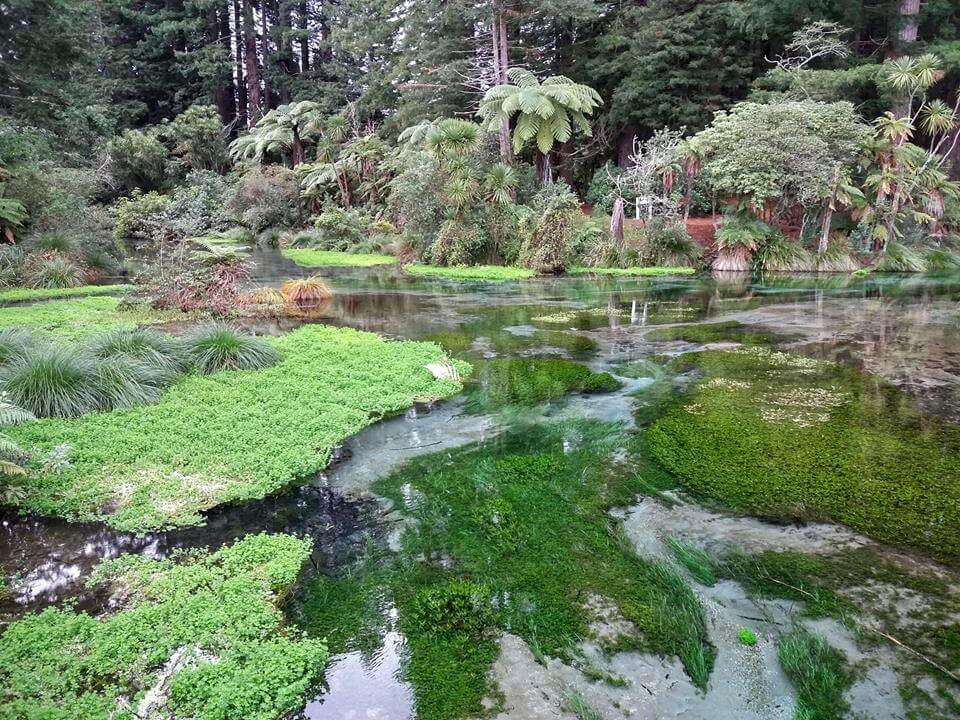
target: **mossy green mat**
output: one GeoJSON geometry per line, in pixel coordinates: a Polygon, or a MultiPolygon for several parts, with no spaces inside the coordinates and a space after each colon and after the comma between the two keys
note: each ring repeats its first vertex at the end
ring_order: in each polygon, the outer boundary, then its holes
{"type": "MultiPolygon", "coordinates": [[[[58,472],[44,472],[37,461],[30,477],[17,481],[22,490],[18,505],[24,510],[79,520],[101,520],[119,529],[139,531],[202,522],[201,512],[222,503],[260,498],[326,467],[333,447],[379,418],[404,411],[414,403],[448,397],[461,389],[458,382],[436,379],[424,366],[444,359],[443,349],[432,343],[387,341],[377,335],[343,328],[308,326],[271,341],[280,353],[280,360],[273,368],[188,377],[171,388],[158,404],[89,415],[72,420],[44,419],[8,428],[9,435],[40,458],[57,446],[66,446],[69,465],[58,472]]],[[[469,370],[467,363],[457,363],[462,374],[469,370]]]]}

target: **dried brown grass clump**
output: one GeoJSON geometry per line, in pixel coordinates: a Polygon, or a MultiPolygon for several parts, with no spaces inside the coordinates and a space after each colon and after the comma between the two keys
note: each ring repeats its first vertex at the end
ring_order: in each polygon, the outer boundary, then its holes
{"type": "Polygon", "coordinates": [[[300,304],[318,303],[331,297],[333,293],[331,289],[321,277],[315,275],[310,277],[284,282],[280,289],[280,293],[285,302],[300,304]]]}

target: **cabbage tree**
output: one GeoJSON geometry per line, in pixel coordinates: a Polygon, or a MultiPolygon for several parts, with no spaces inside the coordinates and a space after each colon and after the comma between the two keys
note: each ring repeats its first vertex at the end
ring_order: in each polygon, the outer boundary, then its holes
{"type": "Polygon", "coordinates": [[[542,82],[531,72],[522,68],[510,68],[507,74],[512,84],[496,85],[487,91],[482,100],[478,112],[488,130],[497,131],[505,120],[515,120],[512,136],[513,153],[518,153],[532,141],[535,150],[538,181],[550,182],[549,154],[556,144],[568,142],[577,129],[588,137],[592,134],[588,118],[602,102],[600,95],[592,88],[560,75],[547,77],[542,82]]]}

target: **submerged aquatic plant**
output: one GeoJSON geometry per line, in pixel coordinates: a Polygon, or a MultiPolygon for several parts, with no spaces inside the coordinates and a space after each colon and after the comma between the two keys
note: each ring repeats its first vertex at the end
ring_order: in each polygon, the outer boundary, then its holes
{"type": "Polygon", "coordinates": [[[701,549],[691,544],[684,542],[670,535],[665,542],[677,561],[686,568],[697,581],[706,586],[714,586],[716,579],[712,562],[708,554],[701,549]]]}
{"type": "Polygon", "coordinates": [[[268,367],[276,363],[279,356],[275,348],[262,340],[223,324],[216,324],[199,328],[190,334],[185,341],[186,351],[195,370],[201,374],[209,374],[227,370],[247,370],[268,367]]]}
{"type": "Polygon", "coordinates": [[[797,691],[797,717],[806,720],[841,720],[847,716],[849,705],[844,696],[845,691],[853,684],[853,675],[842,653],[828,644],[824,639],[798,626],[780,640],[778,647],[778,658],[784,671],[793,683],[797,691]]]}

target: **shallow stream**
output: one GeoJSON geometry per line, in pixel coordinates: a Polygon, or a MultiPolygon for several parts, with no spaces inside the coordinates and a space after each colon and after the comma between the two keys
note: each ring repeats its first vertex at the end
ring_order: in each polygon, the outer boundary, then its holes
{"type": "MultiPolygon", "coordinates": [[[[320,270],[336,292],[329,304],[309,317],[243,321],[259,334],[280,334],[308,321],[345,325],[395,338],[436,340],[451,354],[479,364],[494,358],[569,358],[617,375],[624,385],[614,393],[578,394],[508,413],[483,401],[488,391],[482,381],[467,397],[481,397],[481,411],[470,411],[463,397],[381,422],[348,440],[327,472],[271,498],[210,513],[205,526],[143,536],[120,533],[100,525],[0,514],[0,564],[12,578],[12,595],[2,610],[7,619],[72,599],[88,612],[108,611],[111,598],[84,590],[83,581],[99,561],[126,552],[163,556],[180,547],[218,546],[254,531],[290,532],[314,538],[313,573],[334,574],[374,548],[395,548],[406,522],[404,510],[380,497],[373,485],[417,456],[445,452],[477,442],[495,446],[521,415],[526,424],[585,419],[631,425],[646,388],[662,379],[651,359],[684,353],[701,346],[684,340],[647,339],[650,328],[738,321],[729,334],[709,347],[732,347],[745,334],[761,335],[778,349],[846,364],[886,380],[915,399],[923,414],[960,424],[960,279],[823,277],[640,279],[574,277],[493,284],[413,280],[392,267],[368,269],[336,268],[320,270]],[[619,373],[625,363],[650,372],[619,373]]],[[[732,580],[694,590],[706,611],[710,640],[719,653],[706,694],[692,685],[678,660],[633,651],[609,653],[589,638],[581,642],[579,662],[551,657],[539,664],[524,641],[510,632],[498,638],[499,653],[490,670],[491,685],[500,689],[487,700],[493,714],[506,719],[576,717],[570,699],[573,691],[605,718],[792,718],[796,694],[778,665],[774,638],[797,612],[796,602],[755,599],[732,580]],[[735,640],[738,628],[751,623],[762,637],[757,649],[745,649],[735,640]]],[[[640,554],[669,558],[663,539],[676,535],[710,548],[730,546],[749,551],[790,550],[811,553],[874,546],[871,540],[832,524],[782,525],[726,514],[677,495],[677,505],[645,497],[613,513],[640,554]]],[[[416,694],[404,670],[408,649],[396,621],[397,610],[387,602],[375,647],[346,644],[331,660],[324,683],[302,713],[302,718],[415,718],[416,694]]],[[[889,646],[859,649],[850,630],[835,623],[827,628],[833,641],[863,668],[848,696],[853,712],[877,719],[907,717],[896,687],[900,681],[889,646]]],[[[310,274],[273,251],[257,252],[257,284],[276,285],[289,277],[310,274]]],[[[954,578],[951,573],[914,553],[884,552],[954,578]]],[[[289,605],[292,621],[307,611],[297,595],[289,605]]],[[[618,619],[597,614],[615,630],[618,619]]]]}

